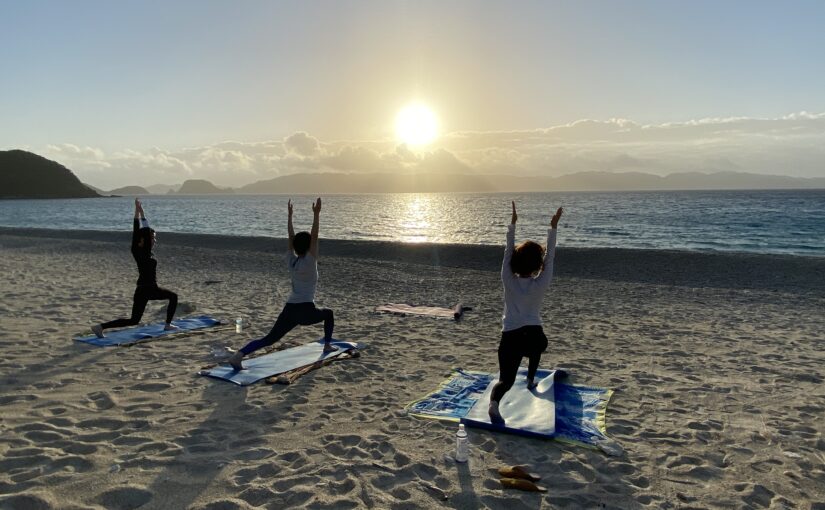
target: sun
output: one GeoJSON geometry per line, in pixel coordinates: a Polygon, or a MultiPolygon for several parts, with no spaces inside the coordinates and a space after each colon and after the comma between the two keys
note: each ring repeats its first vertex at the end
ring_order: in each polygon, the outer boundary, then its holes
{"type": "Polygon", "coordinates": [[[414,103],[404,107],[397,115],[395,125],[397,138],[402,142],[408,145],[416,146],[430,144],[437,136],[437,120],[433,111],[425,105],[420,103],[414,103]]]}

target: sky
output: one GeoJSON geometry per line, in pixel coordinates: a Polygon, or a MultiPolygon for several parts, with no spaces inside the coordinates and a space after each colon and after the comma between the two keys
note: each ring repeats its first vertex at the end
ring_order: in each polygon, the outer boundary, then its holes
{"type": "Polygon", "coordinates": [[[395,1],[287,2],[263,1],[0,1],[0,149],[24,148],[61,162],[90,184],[105,188],[131,184],[179,183],[187,178],[207,178],[220,185],[238,185],[290,173],[312,171],[422,171],[556,175],[580,171],[711,172],[724,170],[811,177],[825,177],[825,29],[825,1],[543,1],[539,2],[395,1]],[[394,136],[395,114],[413,100],[427,104],[437,118],[440,136],[429,146],[406,147],[394,136]]]}

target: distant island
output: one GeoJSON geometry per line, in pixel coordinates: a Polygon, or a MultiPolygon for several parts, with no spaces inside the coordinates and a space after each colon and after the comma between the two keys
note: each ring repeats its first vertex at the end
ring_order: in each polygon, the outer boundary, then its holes
{"type": "Polygon", "coordinates": [[[149,195],[150,193],[148,190],[140,186],[136,186],[132,185],[114,189],[108,192],[109,195],[130,196],[140,196],[149,195]]]}
{"type": "Polygon", "coordinates": [[[96,197],[109,195],[130,196],[144,196],[152,194],[183,195],[240,194],[325,194],[463,192],[487,193],[498,192],[534,192],[579,191],[603,192],[620,191],[734,190],[761,189],[825,189],[825,178],[804,178],[736,172],[703,173],[699,172],[674,173],[664,176],[638,172],[581,172],[554,177],[544,176],[520,176],[499,174],[407,173],[343,173],[333,172],[292,174],[259,181],[236,188],[218,186],[205,179],[190,179],[179,185],[159,184],[144,187],[133,185],[117,188],[107,192],[81,182],[70,170],[58,163],[23,150],[0,151],[0,198],[61,198],[96,197]]]}
{"type": "Polygon", "coordinates": [[[154,185],[146,186],[145,188],[149,193],[154,194],[166,194],[171,191],[173,192],[177,191],[180,187],[179,185],[155,184],[154,185]]]}
{"type": "Polygon", "coordinates": [[[231,188],[219,188],[207,180],[199,179],[192,179],[184,182],[176,192],[170,190],[167,194],[221,194],[234,193],[235,191],[231,188]]]}
{"type": "Polygon", "coordinates": [[[480,192],[607,191],[701,190],[770,189],[806,189],[825,188],[825,178],[804,178],[731,172],[722,172],[707,174],[697,172],[687,173],[676,173],[665,176],[634,172],[582,172],[556,177],[468,174],[401,174],[379,173],[328,173],[294,174],[255,182],[238,189],[238,193],[259,194],[308,193],[471,192],[480,192]]]}
{"type": "Polygon", "coordinates": [[[81,182],[69,169],[58,163],[27,151],[19,150],[0,151],[0,198],[86,198],[102,196],[91,187],[81,182]]]}

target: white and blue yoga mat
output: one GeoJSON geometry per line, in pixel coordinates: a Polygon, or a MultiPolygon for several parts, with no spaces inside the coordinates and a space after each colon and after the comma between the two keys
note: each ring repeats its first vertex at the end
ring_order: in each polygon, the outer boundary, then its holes
{"type": "Polygon", "coordinates": [[[521,368],[513,387],[500,402],[500,410],[505,420],[505,426],[491,425],[488,414],[489,395],[498,377],[496,374],[458,370],[435,391],[408,405],[408,413],[418,417],[462,422],[469,426],[534,437],[552,438],[581,445],[602,448],[601,443],[607,441],[605,415],[612,390],[601,388],[573,385],[559,380],[559,371],[539,369],[536,375],[539,385],[532,392],[525,387],[526,368],[521,368]]]}
{"type": "Polygon", "coordinates": [[[323,352],[324,342],[320,341],[277,351],[261,356],[245,359],[241,362],[246,370],[237,371],[228,365],[220,365],[210,369],[199,371],[200,375],[221,379],[242,386],[250,385],[260,380],[298,368],[303,367],[328,358],[333,358],[346,352],[359,347],[358,343],[333,340],[330,345],[337,346],[339,350],[328,353],[323,352]]]}
{"type": "Polygon", "coordinates": [[[106,331],[103,339],[94,335],[81,337],[74,337],[73,340],[99,346],[122,346],[172,334],[212,327],[221,324],[220,320],[205,315],[196,317],[173,320],[172,324],[179,327],[177,329],[168,331],[164,330],[165,323],[152,324],[117,330],[106,331]]]}
{"type": "Polygon", "coordinates": [[[541,437],[551,437],[555,435],[556,414],[555,403],[555,387],[554,382],[556,371],[551,369],[548,374],[536,374],[537,386],[532,390],[527,390],[526,374],[527,370],[521,367],[515,382],[512,387],[504,396],[499,405],[500,412],[505,419],[505,425],[500,425],[491,423],[488,412],[488,408],[493,387],[498,377],[497,373],[492,381],[478,400],[461,420],[466,425],[475,427],[506,431],[524,435],[533,435],[541,437]]]}

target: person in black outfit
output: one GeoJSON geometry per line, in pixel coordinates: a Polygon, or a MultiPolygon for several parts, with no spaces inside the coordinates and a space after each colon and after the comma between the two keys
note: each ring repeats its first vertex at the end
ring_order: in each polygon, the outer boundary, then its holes
{"type": "Polygon", "coordinates": [[[164,330],[173,330],[179,328],[171,324],[177,305],[177,294],[169,290],[159,287],[156,280],[156,272],[157,262],[152,253],[152,249],[156,241],[155,231],[149,227],[139,200],[135,198],[135,210],[131,250],[133,256],[137,264],[139,275],[135,292],[131,316],[130,318],[122,318],[96,325],[91,328],[94,334],[100,338],[104,337],[103,330],[112,328],[138,325],[149,300],[169,300],[164,330]]]}

